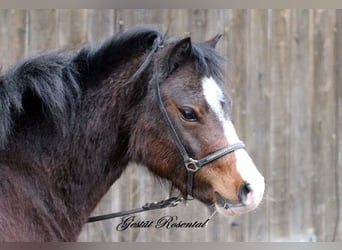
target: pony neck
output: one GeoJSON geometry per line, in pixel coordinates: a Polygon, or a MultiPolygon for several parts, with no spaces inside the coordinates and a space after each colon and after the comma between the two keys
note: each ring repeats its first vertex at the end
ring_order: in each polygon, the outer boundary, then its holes
{"type": "MultiPolygon", "coordinates": [[[[59,192],[66,195],[62,199],[67,200],[71,214],[77,214],[81,224],[85,222],[93,210],[110,187],[120,176],[130,160],[128,150],[131,124],[127,124],[127,115],[136,103],[142,98],[141,93],[145,93],[144,87],[148,83],[140,82],[131,82],[126,85],[127,79],[119,79],[115,71],[110,77],[101,83],[96,90],[88,93],[83,97],[82,104],[79,111],[80,116],[74,133],[67,144],[60,147],[60,156],[54,155],[54,160],[59,159],[61,163],[59,169],[56,169],[55,178],[59,187],[59,192]],[[64,175],[66,170],[70,178],[67,180],[62,180],[64,175]],[[93,100],[88,103],[87,100],[93,100]]],[[[125,75],[130,76],[131,75],[128,71],[125,75]]]]}
{"type": "Polygon", "coordinates": [[[34,209],[50,212],[43,219],[50,225],[58,225],[54,228],[61,228],[61,239],[68,240],[75,240],[90,214],[113,183],[119,178],[129,161],[128,149],[131,125],[127,117],[146,92],[147,82],[143,81],[127,83],[128,78],[134,73],[141,60],[135,60],[136,65],[130,61],[122,65],[106,79],[97,84],[92,85],[91,89],[83,91],[76,112],[75,123],[66,135],[49,134],[51,123],[47,122],[38,127],[32,128],[31,132],[19,134],[12,138],[7,151],[0,153],[6,161],[12,172],[20,171],[26,177],[21,184],[23,190],[31,190],[34,195],[29,195],[33,203],[38,202],[42,205],[34,209]],[[25,144],[21,143],[26,140],[30,142],[25,144]],[[120,71],[126,69],[125,74],[120,71]]]}

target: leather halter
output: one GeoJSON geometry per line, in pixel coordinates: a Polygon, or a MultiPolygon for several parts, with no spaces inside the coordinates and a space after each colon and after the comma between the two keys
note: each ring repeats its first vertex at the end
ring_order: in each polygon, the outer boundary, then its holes
{"type": "Polygon", "coordinates": [[[159,109],[162,114],[163,118],[167,125],[171,133],[173,139],[176,144],[179,151],[183,159],[183,163],[187,171],[187,184],[186,195],[190,195],[193,196],[193,182],[195,173],[204,166],[222,157],[239,149],[244,149],[246,145],[242,142],[238,142],[231,145],[218,150],[198,160],[191,158],[184,146],[180,138],[177,133],[175,128],[169,116],[161,96],[160,86],[160,82],[158,78],[158,68],[155,62],[154,67],[154,82],[157,99],[159,109]]]}
{"type": "MultiPolygon", "coordinates": [[[[245,148],[245,145],[242,141],[223,148],[212,153],[198,160],[191,158],[180,139],[172,122],[169,116],[161,96],[158,68],[155,62],[154,64],[153,79],[159,108],[175,142],[183,159],[184,165],[187,171],[187,184],[186,195],[193,195],[193,182],[195,173],[204,166],[236,150],[245,148]]],[[[171,197],[171,198],[157,202],[147,203],[140,208],[120,212],[97,216],[89,217],[87,221],[88,223],[105,220],[146,211],[157,209],[162,209],[168,207],[174,207],[181,203],[184,199],[181,197],[171,197]]],[[[139,68],[135,74],[128,81],[133,81],[137,79],[144,68],[152,61],[152,57],[158,48],[162,47],[160,38],[156,38],[154,42],[151,50],[143,64],[139,68]]],[[[224,207],[229,203],[221,197],[217,199],[223,199],[224,207]]],[[[230,207],[233,205],[229,204],[230,207]]]]}

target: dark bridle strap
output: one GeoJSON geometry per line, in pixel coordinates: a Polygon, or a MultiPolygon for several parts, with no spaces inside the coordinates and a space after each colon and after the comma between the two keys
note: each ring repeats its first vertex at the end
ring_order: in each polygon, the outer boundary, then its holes
{"type": "Polygon", "coordinates": [[[171,135],[178,149],[182,156],[184,163],[189,162],[190,158],[191,159],[185,148],[182,143],[169,116],[161,96],[160,85],[158,70],[157,64],[155,62],[154,67],[154,82],[156,93],[159,108],[162,115],[168,127],[171,131],[171,135]]]}
{"type": "Polygon", "coordinates": [[[239,149],[243,149],[245,148],[245,144],[242,142],[238,142],[226,147],[221,149],[199,160],[198,161],[198,167],[201,167],[207,164],[220,158],[225,155],[233,152],[239,149]]]}

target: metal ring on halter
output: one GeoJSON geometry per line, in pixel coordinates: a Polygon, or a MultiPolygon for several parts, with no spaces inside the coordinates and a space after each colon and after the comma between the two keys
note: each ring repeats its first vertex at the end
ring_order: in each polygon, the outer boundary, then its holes
{"type": "Polygon", "coordinates": [[[192,172],[196,172],[201,168],[198,164],[198,161],[191,158],[190,157],[188,161],[184,163],[185,165],[185,169],[186,167],[187,171],[192,172]]]}

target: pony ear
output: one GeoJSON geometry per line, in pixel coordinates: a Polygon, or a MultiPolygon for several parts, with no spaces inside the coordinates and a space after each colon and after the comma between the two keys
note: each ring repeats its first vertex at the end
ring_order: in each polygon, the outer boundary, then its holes
{"type": "Polygon", "coordinates": [[[216,36],[204,42],[204,43],[209,45],[210,47],[215,48],[218,42],[223,35],[221,34],[217,34],[216,36]]]}
{"type": "Polygon", "coordinates": [[[188,37],[181,40],[174,44],[172,48],[169,50],[169,54],[167,63],[168,67],[168,72],[170,73],[187,60],[191,54],[191,39],[192,38],[188,37]]]}

